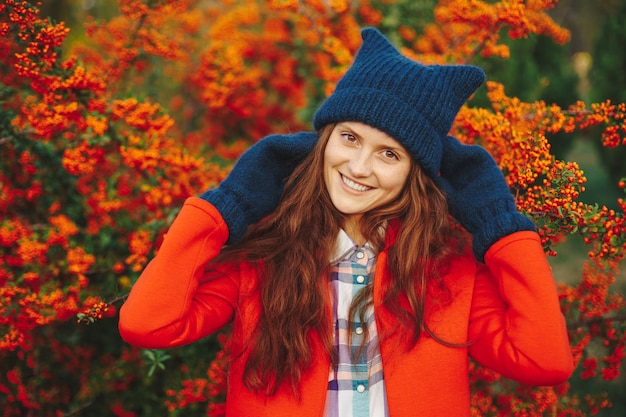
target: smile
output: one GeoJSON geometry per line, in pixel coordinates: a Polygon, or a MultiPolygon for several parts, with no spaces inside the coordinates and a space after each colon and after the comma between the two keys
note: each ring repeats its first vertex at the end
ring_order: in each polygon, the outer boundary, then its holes
{"type": "Polygon", "coordinates": [[[363,192],[372,189],[372,187],[365,186],[357,183],[349,179],[342,175],[341,174],[341,178],[344,184],[348,187],[356,191],[358,191],[363,192]]]}

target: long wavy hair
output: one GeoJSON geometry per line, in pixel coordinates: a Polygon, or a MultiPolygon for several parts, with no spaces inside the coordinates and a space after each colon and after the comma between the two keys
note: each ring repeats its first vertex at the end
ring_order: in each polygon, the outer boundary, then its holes
{"type": "MultiPolygon", "coordinates": [[[[248,348],[249,352],[244,372],[244,384],[251,390],[273,395],[283,382],[289,383],[297,396],[300,377],[313,361],[309,340],[312,332],[317,332],[333,364],[336,364],[326,280],[330,257],[345,217],[333,206],[324,183],[323,170],[325,148],[334,126],[330,125],[320,130],[320,138],[315,148],[288,178],[281,202],[275,211],[261,222],[251,226],[243,240],[235,245],[225,248],[215,262],[222,263],[248,261],[257,266],[260,276],[261,316],[248,348]]],[[[377,251],[385,247],[385,228],[393,223],[399,224],[394,244],[388,248],[387,268],[393,277],[392,284],[385,293],[383,302],[390,311],[397,316],[403,332],[409,332],[413,346],[424,331],[433,336],[424,322],[427,281],[440,277],[440,269],[449,253],[446,244],[450,229],[446,199],[444,195],[416,163],[412,163],[410,174],[400,195],[395,201],[364,214],[360,224],[362,234],[377,251]],[[410,311],[401,307],[396,300],[403,294],[409,302],[410,311]]],[[[350,320],[361,319],[373,302],[373,286],[367,286],[353,301],[350,311],[350,320]]]]}

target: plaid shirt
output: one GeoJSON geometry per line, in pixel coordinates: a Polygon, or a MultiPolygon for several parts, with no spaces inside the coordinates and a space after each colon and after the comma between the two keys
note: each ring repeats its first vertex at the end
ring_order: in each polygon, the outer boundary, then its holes
{"type": "Polygon", "coordinates": [[[334,327],[334,343],[338,352],[338,368],[330,370],[324,417],[388,417],[382,366],[382,360],[379,349],[376,325],[372,308],[366,313],[366,324],[357,322],[353,324],[351,345],[348,344],[348,313],[352,299],[373,280],[377,255],[367,243],[360,249],[343,230],[339,234],[329,276],[334,327]],[[363,339],[363,325],[367,325],[369,333],[364,349],[355,362],[353,358],[363,339]]]}

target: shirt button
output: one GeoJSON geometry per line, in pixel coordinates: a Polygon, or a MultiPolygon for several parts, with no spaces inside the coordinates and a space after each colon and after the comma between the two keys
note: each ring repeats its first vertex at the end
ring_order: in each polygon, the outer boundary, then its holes
{"type": "Polygon", "coordinates": [[[363,334],[364,330],[363,328],[359,326],[360,327],[356,327],[355,332],[358,336],[359,335],[363,334]]]}
{"type": "Polygon", "coordinates": [[[357,255],[358,260],[359,259],[365,258],[363,257],[365,256],[363,252],[357,252],[356,257],[357,255]]]}
{"type": "Polygon", "coordinates": [[[363,393],[365,390],[365,386],[361,384],[357,386],[357,390],[359,393],[363,393]]]}
{"type": "Polygon", "coordinates": [[[365,279],[365,277],[361,275],[357,276],[356,279],[357,283],[361,284],[364,283],[365,279]]]}

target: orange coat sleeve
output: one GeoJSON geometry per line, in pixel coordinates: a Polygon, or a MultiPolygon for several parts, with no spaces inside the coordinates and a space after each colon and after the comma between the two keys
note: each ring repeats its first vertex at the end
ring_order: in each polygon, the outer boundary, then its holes
{"type": "Polygon", "coordinates": [[[470,354],[478,362],[508,377],[523,383],[535,385],[555,385],[568,379],[573,371],[573,361],[564,318],[561,312],[557,290],[551,271],[537,233],[524,231],[512,234],[495,243],[488,251],[476,277],[470,317],[470,354]]]}
{"type": "Polygon", "coordinates": [[[238,296],[238,280],[226,273],[208,277],[205,270],[207,263],[217,255],[228,238],[228,229],[220,214],[211,204],[197,197],[190,197],[185,203],[170,228],[156,256],[149,263],[131,290],[128,298],[120,310],[119,327],[120,334],[126,342],[145,348],[166,348],[187,344],[214,333],[232,320],[238,296]]]}

